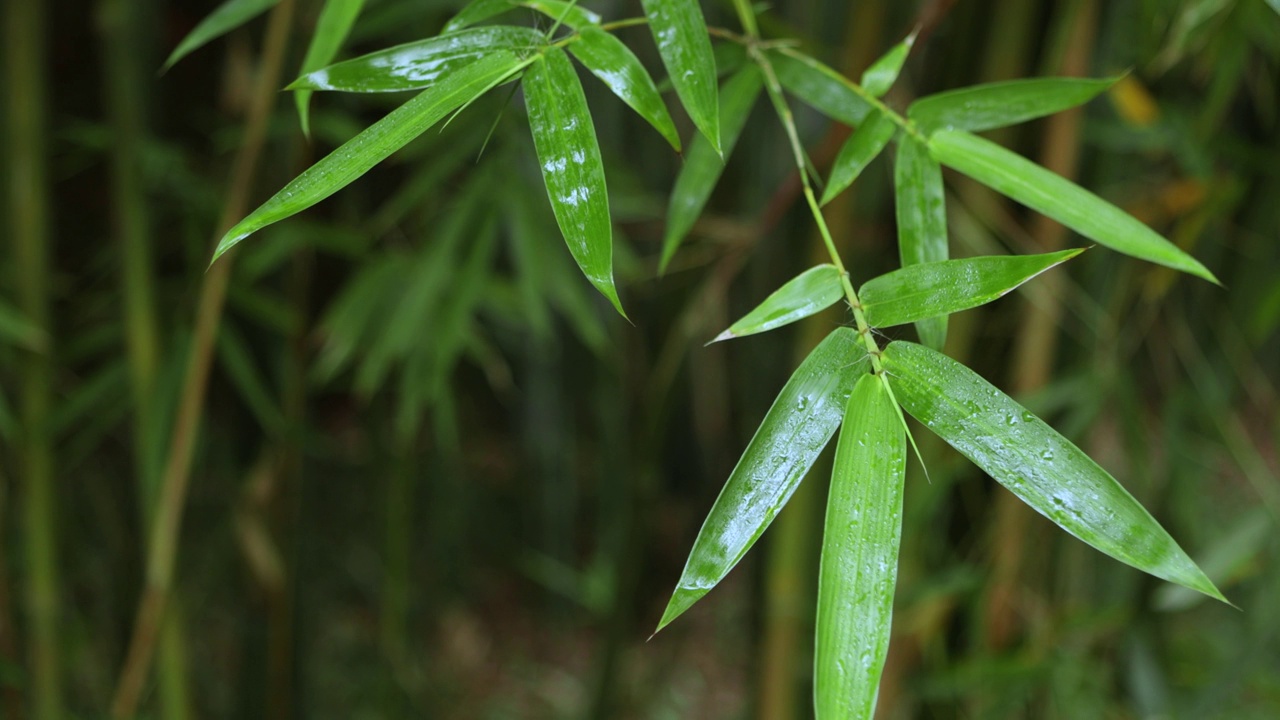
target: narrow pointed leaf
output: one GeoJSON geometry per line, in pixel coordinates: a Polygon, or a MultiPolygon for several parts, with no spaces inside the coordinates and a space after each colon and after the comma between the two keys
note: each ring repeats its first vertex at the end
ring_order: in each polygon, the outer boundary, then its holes
{"type": "Polygon", "coordinates": [[[838,427],[857,379],[866,372],[863,348],[855,330],[840,327],[825,338],[801,364],[779,394],[715,502],[698,535],[681,577],[657,629],[661,630],[713,588],[739,562],[785,504],[838,427]]]}
{"type": "Polygon", "coordinates": [[[874,107],[857,91],[849,80],[833,69],[810,57],[789,49],[782,49],[770,53],[770,62],[783,88],[823,114],[848,126],[860,126],[874,107]]]}
{"type": "Polygon", "coordinates": [[[816,314],[836,303],[844,294],[839,270],[834,265],[824,264],[807,270],[786,283],[772,294],[762,303],[728,329],[715,338],[713,342],[765,332],[816,314]]]}
{"type": "Polygon", "coordinates": [[[871,112],[843,145],[833,165],[830,178],[823,195],[821,204],[825,205],[851,185],[861,173],[883,150],[896,131],[896,125],[881,112],[871,112]]]}
{"type": "Polygon", "coordinates": [[[631,50],[613,35],[595,27],[588,26],[581,29],[578,40],[569,44],[568,49],[590,72],[600,79],[622,100],[655,128],[671,145],[678,153],[681,148],[680,139],[665,104],[652,79],[631,50]]]}
{"type": "Polygon", "coordinates": [[[915,101],[908,109],[908,115],[927,134],[946,129],[965,130],[976,132],[1008,126],[1053,114],[1085,103],[1110,88],[1118,78],[1099,79],[1077,78],[1038,78],[985,84],[936,94],[915,101]]]}
{"type": "Polygon", "coordinates": [[[858,293],[868,325],[879,328],[921,321],[976,307],[999,298],[1043,272],[1080,254],[1084,249],[1072,249],[1053,253],[1024,256],[987,256],[911,265],[875,278],[864,284],[858,293]]]}
{"type": "Polygon", "coordinates": [[[172,52],[162,67],[162,72],[167,70],[184,57],[209,42],[241,26],[276,5],[280,0],[227,0],[201,21],[179,44],[172,52]]]}
{"type": "Polygon", "coordinates": [[[323,200],[361,176],[375,165],[420,135],[450,112],[471,101],[520,68],[523,62],[511,51],[497,50],[457,70],[365,130],[302,173],[224,235],[214,254],[215,260],[238,242],[264,227],[289,217],[323,200]]]}
{"type": "Polygon", "coordinates": [[[447,22],[441,30],[442,35],[458,31],[516,8],[519,4],[514,0],[472,0],[447,22]]]}
{"type": "MultiPolygon", "coordinates": [[[[900,258],[903,267],[946,260],[949,255],[944,192],[941,169],[937,162],[930,158],[926,147],[909,136],[904,136],[899,144],[895,169],[896,214],[898,227],[900,258]]],[[[934,317],[916,322],[917,333],[923,343],[936,349],[941,349],[945,343],[948,320],[944,317],[934,317]]]]}
{"type": "Polygon", "coordinates": [[[579,30],[592,25],[599,25],[601,21],[601,16],[581,6],[581,3],[572,3],[561,0],[527,0],[519,4],[536,11],[572,29],[579,30]]]}
{"type": "MultiPolygon", "coordinates": [[[[363,7],[365,0],[326,0],[304,59],[300,74],[305,75],[330,63],[336,55],[363,7]]],[[[309,119],[309,104],[312,90],[300,90],[295,93],[295,103],[304,135],[310,136],[309,119]]]]}
{"type": "Polygon", "coordinates": [[[677,93],[690,118],[718,154],[722,151],[718,103],[715,60],[702,13],[697,0],[641,0],[661,58],[677,93]]]}
{"type": "Polygon", "coordinates": [[[296,80],[285,89],[292,90],[317,90],[355,92],[389,92],[415,90],[428,88],[462,67],[492,52],[511,51],[523,54],[545,45],[544,36],[529,28],[499,25],[474,28],[396,46],[358,57],[310,72],[296,80]]]}
{"type": "Polygon", "coordinates": [[[950,167],[1104,245],[1125,254],[1188,273],[1216,283],[1216,277],[1197,260],[1121,209],[1074,183],[990,141],[962,131],[940,131],[930,138],[929,145],[934,157],[950,167]]]}
{"type": "Polygon", "coordinates": [[[587,278],[625,317],[613,280],[611,222],[603,165],[593,124],[579,79],[567,55],[560,48],[552,48],[528,69],[523,82],[530,126],[544,180],[555,216],[571,253],[587,278]]]}
{"type": "Polygon", "coordinates": [[[677,179],[669,202],[660,268],[664,270],[683,240],[702,212],[735,146],[751,110],[759,96],[763,85],[759,70],[753,65],[747,65],[736,75],[726,82],[720,92],[720,133],[723,144],[723,158],[702,135],[693,139],[677,179]]]}
{"type": "Polygon", "coordinates": [[[907,58],[917,34],[914,32],[892,48],[883,56],[873,63],[862,75],[860,84],[867,92],[876,97],[880,97],[887,93],[896,80],[907,58]]]}
{"type": "Polygon", "coordinates": [[[905,435],[896,407],[879,376],[865,374],[860,378],[848,403],[836,451],[825,521],[819,579],[815,657],[815,707],[817,720],[870,720],[874,716],[878,686],[888,652],[899,552],[906,456],[905,435]]]}
{"type": "Polygon", "coordinates": [[[1109,474],[1071,442],[971,370],[940,353],[916,344],[898,341],[890,344],[883,353],[883,364],[895,396],[903,408],[1034,509],[1071,534],[1123,563],[1225,602],[1225,598],[1152,516],[1109,474]]]}

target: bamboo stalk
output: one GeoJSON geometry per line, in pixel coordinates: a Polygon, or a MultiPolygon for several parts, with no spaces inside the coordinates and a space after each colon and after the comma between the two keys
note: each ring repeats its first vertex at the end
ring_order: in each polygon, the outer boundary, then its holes
{"type": "MultiPolygon", "coordinates": [[[[212,361],[212,351],[224,304],[234,257],[230,253],[206,272],[197,303],[194,334],[167,459],[161,483],[159,501],[149,546],[146,584],[138,605],[133,635],[111,707],[115,718],[131,718],[136,712],[138,701],[145,683],[170,590],[194,448],[212,361]]],[[[245,135],[234,162],[228,192],[214,242],[247,211],[252,182],[262,152],[271,112],[279,98],[278,87],[294,9],[294,0],[281,0],[269,16],[260,71],[247,118],[245,135]]]]}
{"type": "MultiPolygon", "coordinates": [[[[8,201],[18,307],[28,320],[52,338],[49,290],[50,239],[48,218],[49,196],[46,147],[45,4],[38,2],[6,2],[8,153],[8,201]]],[[[60,590],[56,527],[56,482],[49,425],[52,396],[52,357],[48,348],[43,352],[26,351],[22,358],[22,384],[19,397],[21,427],[18,453],[23,499],[27,623],[29,627],[31,718],[45,720],[63,717],[63,697],[59,640],[60,590]]]]}

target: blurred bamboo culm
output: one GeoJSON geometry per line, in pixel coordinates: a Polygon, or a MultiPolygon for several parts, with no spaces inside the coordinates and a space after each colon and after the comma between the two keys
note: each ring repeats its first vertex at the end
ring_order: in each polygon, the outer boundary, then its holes
{"type": "Polygon", "coordinates": [[[20,400],[19,467],[18,487],[22,497],[25,601],[25,623],[30,663],[30,718],[48,720],[64,717],[60,624],[61,595],[56,516],[57,491],[50,422],[52,395],[52,325],[50,283],[49,178],[46,149],[47,103],[45,41],[47,4],[38,2],[6,2],[6,146],[8,215],[18,309],[43,335],[47,344],[40,350],[24,351],[20,400]]]}

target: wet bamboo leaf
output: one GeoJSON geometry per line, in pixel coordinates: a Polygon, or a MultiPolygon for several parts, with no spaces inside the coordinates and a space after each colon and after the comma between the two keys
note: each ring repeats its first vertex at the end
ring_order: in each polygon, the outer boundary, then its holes
{"type": "Polygon", "coordinates": [[[843,145],[833,165],[830,178],[820,203],[825,205],[851,185],[861,173],[883,150],[896,131],[896,125],[879,111],[868,113],[864,122],[860,125],[843,145]]]}
{"type": "Polygon", "coordinates": [[[162,72],[167,70],[187,55],[211,41],[237,28],[273,7],[280,0],[227,0],[201,21],[179,44],[172,52],[162,67],[162,72]]]}
{"type": "Polygon", "coordinates": [[[860,126],[873,108],[848,79],[833,69],[812,58],[786,48],[769,53],[770,61],[783,88],[823,114],[848,126],[860,126]]]}
{"type": "Polygon", "coordinates": [[[465,66],[493,52],[514,52],[523,56],[545,45],[544,36],[529,28],[500,25],[474,28],[404,44],[371,53],[310,72],[294,81],[285,89],[357,92],[390,92],[426,89],[465,66]]]}
{"type": "Polygon", "coordinates": [[[572,3],[561,0],[528,0],[520,4],[524,6],[539,12],[555,21],[559,21],[565,26],[576,30],[580,30],[591,25],[599,25],[602,17],[596,13],[581,7],[581,3],[572,3]]]}
{"type": "Polygon", "coordinates": [[[861,342],[853,329],[839,328],[826,337],[801,364],[779,394],[715,502],[700,531],[679,582],[659,624],[659,631],[712,589],[739,562],[785,504],[838,427],[857,379],[866,371],[861,342]]]}
{"type": "Polygon", "coordinates": [[[883,353],[883,363],[895,396],[903,408],[1034,509],[1071,534],[1123,563],[1226,602],[1224,597],[1151,515],[1110,475],[1071,442],[971,370],[940,353],[916,344],[898,341],[890,344],[883,353]]]}
{"type": "Polygon", "coordinates": [[[1216,283],[1217,279],[1201,263],[1124,211],[1074,183],[990,141],[962,131],[940,131],[929,139],[929,148],[939,161],[1005,195],[1055,220],[1098,243],[1129,255],[1191,274],[1216,283]]]}
{"type": "Polygon", "coordinates": [[[1274,10],[1280,15],[1280,0],[1266,0],[1267,4],[1274,10]]]}
{"type": "MultiPolygon", "coordinates": [[[[926,147],[909,136],[904,136],[899,144],[895,169],[896,210],[901,263],[904,268],[912,265],[945,261],[949,255],[944,192],[941,169],[937,162],[930,158],[926,147]]],[[[915,326],[922,343],[940,350],[945,343],[948,320],[944,317],[934,317],[916,322],[915,326]]]]}
{"type": "Polygon", "coordinates": [[[1100,79],[1076,78],[1037,78],[985,84],[936,94],[915,101],[908,109],[908,115],[927,134],[946,129],[965,130],[976,132],[1017,124],[1056,113],[1085,103],[1112,86],[1118,78],[1100,79]]]}
{"type": "Polygon", "coordinates": [[[765,332],[816,314],[836,303],[844,294],[839,270],[834,265],[824,264],[807,270],[786,283],[780,288],[767,297],[765,301],[714,339],[713,342],[765,332]]]}
{"type": "Polygon", "coordinates": [[[717,98],[717,73],[712,48],[698,0],[641,0],[660,55],[675,89],[690,118],[718,154],[722,152],[721,128],[717,98]]]}
{"type": "Polygon", "coordinates": [[[630,49],[613,35],[594,27],[588,26],[581,29],[578,41],[569,44],[568,49],[593,74],[599,78],[622,100],[655,128],[678,153],[681,148],[680,139],[666,107],[651,77],[630,49]]]}
{"type": "Polygon", "coordinates": [[[876,97],[880,97],[887,93],[896,80],[907,58],[917,34],[914,32],[892,48],[887,53],[872,64],[862,75],[860,84],[867,92],[876,97]]]}
{"type": "Polygon", "coordinates": [[[899,414],[880,377],[865,373],[858,381],[847,407],[837,446],[826,513],[819,578],[815,658],[815,707],[817,720],[872,720],[879,682],[888,650],[900,544],[906,452],[904,431],[899,414]]]}
{"type": "Polygon", "coordinates": [[[424,132],[450,112],[474,99],[519,69],[523,63],[513,52],[498,49],[452,73],[362,132],[305,171],[227,232],[222,238],[214,254],[214,260],[245,238],[264,227],[289,217],[323,200],[355,180],[377,164],[424,132]]]}
{"type": "Polygon", "coordinates": [[[737,142],[751,109],[758,98],[763,86],[759,70],[753,65],[747,65],[726,83],[720,91],[720,134],[723,144],[723,158],[702,135],[695,137],[687,153],[670,198],[660,268],[663,272],[681,243],[702,212],[737,142]]]}
{"type": "Polygon", "coordinates": [[[442,35],[458,31],[516,8],[519,4],[514,0],[472,0],[447,22],[441,30],[442,35]]]}
{"type": "MultiPolygon", "coordinates": [[[[304,59],[300,75],[304,75],[328,65],[336,55],[363,7],[364,0],[326,0],[304,59]]],[[[300,90],[295,93],[295,103],[304,135],[310,137],[309,116],[309,104],[312,90],[300,90]]]]}
{"type": "Polygon", "coordinates": [[[1084,249],[1073,249],[1053,253],[1024,256],[987,256],[911,265],[875,278],[864,284],[858,293],[868,323],[873,327],[888,327],[946,315],[979,306],[999,298],[1041,273],[1078,255],[1084,249]]]}
{"type": "Polygon", "coordinates": [[[554,213],[572,255],[590,282],[625,316],[613,281],[611,223],[603,166],[593,124],[579,79],[566,54],[558,48],[552,48],[526,72],[524,87],[530,126],[543,176],[554,213]]]}

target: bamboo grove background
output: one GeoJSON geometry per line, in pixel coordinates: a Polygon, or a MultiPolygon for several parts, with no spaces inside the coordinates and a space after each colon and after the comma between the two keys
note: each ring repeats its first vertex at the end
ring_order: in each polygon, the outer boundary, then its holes
{"type": "MultiPolygon", "coordinates": [[[[801,211],[782,130],[761,111],[750,121],[709,208],[664,278],[655,276],[666,201],[680,158],[594,84],[587,85],[613,192],[620,280],[634,326],[616,317],[573,267],[550,215],[519,106],[492,92],[442,132],[431,132],[353,186],[206,271],[213,238],[269,193],[400,100],[317,94],[309,144],[281,87],[295,74],[321,3],[292,0],[158,76],[161,60],[215,2],[73,1],[4,4],[4,197],[0,278],[0,715],[16,719],[139,717],[798,718],[807,716],[817,548],[826,472],[813,472],[756,552],[687,617],[647,642],[702,517],[789,369],[836,320],[826,315],[778,335],[703,348],[733,318],[814,259],[821,245],[801,211]],[[128,654],[134,633],[147,635],[153,663],[128,654]],[[145,565],[149,547],[173,558],[172,573],[145,565]],[[163,622],[148,624],[148,598],[167,597],[163,622]],[[174,530],[149,536],[157,512],[174,530]]],[[[1280,16],[1267,0],[934,0],[926,2],[788,0],[761,17],[765,34],[796,38],[852,77],[918,24],[922,33],[891,103],[964,84],[1028,76],[1129,74],[1106,97],[1078,110],[1001,133],[1001,142],[1116,201],[1212,267],[1225,290],[1105,251],[1091,252],[1014,297],[955,317],[948,348],[1081,443],[1163,521],[1240,609],[1212,604],[1107,559],[1052,528],[940,443],[923,446],[931,477],[910,469],[893,643],[879,703],[883,718],[1274,718],[1280,711],[1280,496],[1276,383],[1280,380],[1280,132],[1280,16]]],[[[1081,242],[1056,225],[947,174],[953,254],[1046,251],[1081,242]]],[[[890,166],[881,160],[827,214],[844,253],[869,276],[894,265],[890,166]]],[[[436,33],[458,3],[369,0],[346,51],[363,52],[436,33]]],[[[848,131],[795,105],[816,166],[826,169],[848,131]]],[[[611,18],[638,15],[638,2],[588,2],[611,18]]],[[[646,30],[619,35],[658,68],[646,30]]],[[[732,25],[729,3],[705,2],[709,24],[732,25]]]]}

